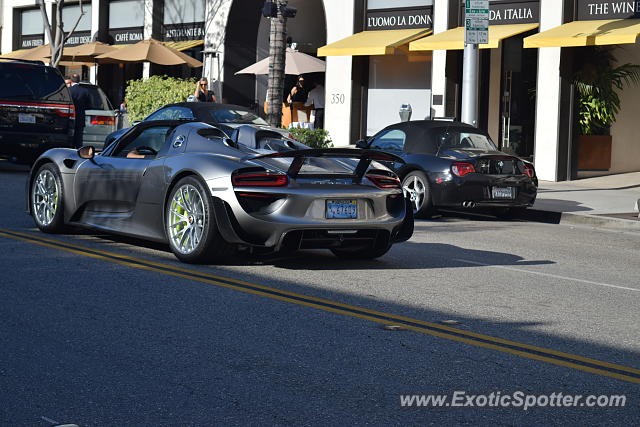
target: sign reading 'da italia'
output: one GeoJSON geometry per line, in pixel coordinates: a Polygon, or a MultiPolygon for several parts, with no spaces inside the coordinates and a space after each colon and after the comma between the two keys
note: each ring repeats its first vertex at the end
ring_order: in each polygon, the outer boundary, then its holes
{"type": "Polygon", "coordinates": [[[464,18],[465,36],[465,44],[488,44],[488,35],[489,19],[490,13],[488,0],[465,0],[465,14],[464,18]]]}
{"type": "Polygon", "coordinates": [[[416,9],[399,9],[401,10],[388,9],[368,10],[366,18],[366,30],[384,30],[433,28],[433,8],[431,7],[416,9]]]}
{"type": "Polygon", "coordinates": [[[578,5],[578,20],[594,20],[617,19],[640,19],[640,0],[579,0],[578,5]]]}
{"type": "Polygon", "coordinates": [[[540,1],[527,1],[525,2],[499,3],[492,3],[489,17],[491,25],[524,24],[531,23],[538,23],[540,14],[540,1]]]}

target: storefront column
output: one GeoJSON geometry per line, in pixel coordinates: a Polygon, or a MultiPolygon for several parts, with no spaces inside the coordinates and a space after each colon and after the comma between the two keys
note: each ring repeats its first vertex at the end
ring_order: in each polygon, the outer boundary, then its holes
{"type": "MultiPolygon", "coordinates": [[[[100,23],[100,0],[91,0],[91,34],[93,40],[93,35],[99,31],[100,23]]],[[[92,84],[97,84],[97,74],[98,66],[89,67],[89,79],[92,84]]]]}
{"type": "MultiPolygon", "coordinates": [[[[154,0],[144,0],[144,14],[145,12],[144,20],[143,37],[145,40],[151,38],[153,33],[153,13],[154,5],[153,7],[154,0]]],[[[143,69],[142,78],[146,80],[150,77],[150,62],[143,62],[143,69]]]]}
{"type": "MultiPolygon", "coordinates": [[[[536,172],[540,180],[558,181],[560,138],[560,113],[561,77],[560,73],[561,57],[561,48],[556,47],[539,48],[537,88],[536,95],[535,156],[536,172]]],[[[541,0],[540,32],[559,26],[563,24],[563,3],[556,0],[541,0]]]]}
{"type": "MultiPolygon", "coordinates": [[[[51,2],[45,2],[45,8],[50,24],[52,24],[53,18],[53,3],[51,2]]],[[[49,35],[45,29],[44,34],[44,44],[47,44],[51,42],[50,38],[49,40],[49,35]]],[[[52,32],[53,32],[55,36],[55,28],[52,28],[52,32]]]]}
{"type": "MultiPolygon", "coordinates": [[[[432,107],[433,113],[432,117],[445,117],[446,93],[446,65],[447,51],[443,50],[433,51],[432,62],[432,107]]],[[[434,0],[434,9],[433,30],[434,34],[440,33],[448,30],[449,12],[449,0],[434,0]]]]}
{"type": "MultiPolygon", "coordinates": [[[[354,141],[350,141],[351,127],[352,86],[352,56],[330,56],[326,58],[325,109],[325,128],[328,132],[335,146],[345,146],[354,141]]],[[[354,0],[343,0],[338,4],[324,0],[327,31],[327,45],[354,34],[354,15],[356,7],[354,0]]]]}
{"type": "Polygon", "coordinates": [[[224,47],[227,23],[233,0],[220,0],[216,1],[207,1],[205,5],[205,26],[204,49],[205,53],[204,58],[203,73],[208,79],[220,103],[224,95],[222,83],[224,79],[224,47]]]}

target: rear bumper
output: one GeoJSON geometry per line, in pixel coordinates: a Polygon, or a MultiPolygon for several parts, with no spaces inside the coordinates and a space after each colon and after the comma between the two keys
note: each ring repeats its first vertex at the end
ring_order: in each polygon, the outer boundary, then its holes
{"type": "Polygon", "coordinates": [[[471,174],[464,177],[440,176],[432,177],[431,182],[433,193],[433,202],[436,207],[469,207],[462,205],[472,201],[474,207],[529,207],[534,204],[537,194],[537,187],[528,176],[507,176],[471,174]],[[492,198],[492,187],[511,187],[515,193],[515,197],[511,199],[492,198]],[[438,183],[438,178],[442,178],[442,182],[438,183]]]}
{"type": "MultiPolygon", "coordinates": [[[[380,207],[381,200],[369,200],[365,194],[357,197],[365,204],[369,205],[367,213],[362,210],[363,218],[356,220],[328,220],[313,218],[276,215],[272,218],[259,218],[245,212],[239,204],[226,197],[224,202],[220,197],[213,196],[213,203],[218,227],[224,239],[229,243],[266,248],[276,251],[284,249],[299,249],[342,248],[373,245],[382,242],[388,244],[409,240],[413,231],[413,218],[411,214],[407,215],[406,203],[401,196],[399,209],[392,214],[386,211],[381,214],[380,207]],[[377,212],[376,216],[370,213],[377,212]]],[[[378,192],[378,197],[384,199],[389,195],[378,192]]],[[[334,195],[327,198],[350,197],[356,196],[340,196],[334,195]]],[[[321,195],[314,198],[323,198],[321,195]]]]}
{"type": "Polygon", "coordinates": [[[41,154],[49,149],[58,147],[69,148],[73,148],[73,140],[72,135],[56,133],[47,134],[29,133],[17,133],[0,131],[0,157],[7,157],[5,158],[15,157],[19,159],[33,160],[41,154]]]}

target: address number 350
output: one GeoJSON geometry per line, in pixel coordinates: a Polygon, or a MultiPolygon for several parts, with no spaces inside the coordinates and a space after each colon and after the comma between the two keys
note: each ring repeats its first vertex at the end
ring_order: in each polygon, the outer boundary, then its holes
{"type": "Polygon", "coordinates": [[[345,95],[341,93],[333,93],[335,94],[331,94],[331,104],[344,104],[345,102],[345,95]]]}

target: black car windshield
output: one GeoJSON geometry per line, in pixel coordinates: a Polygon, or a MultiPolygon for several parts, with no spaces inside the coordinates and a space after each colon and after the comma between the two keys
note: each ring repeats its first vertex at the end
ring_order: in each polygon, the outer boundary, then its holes
{"type": "Polygon", "coordinates": [[[215,123],[225,123],[244,124],[269,125],[266,121],[260,117],[249,111],[235,110],[225,110],[221,109],[219,110],[212,110],[210,112],[214,119],[215,123]]]}
{"type": "Polygon", "coordinates": [[[497,149],[493,142],[486,135],[479,133],[449,129],[445,129],[440,133],[439,140],[439,151],[455,150],[459,149],[466,150],[497,151],[497,149]]]}

